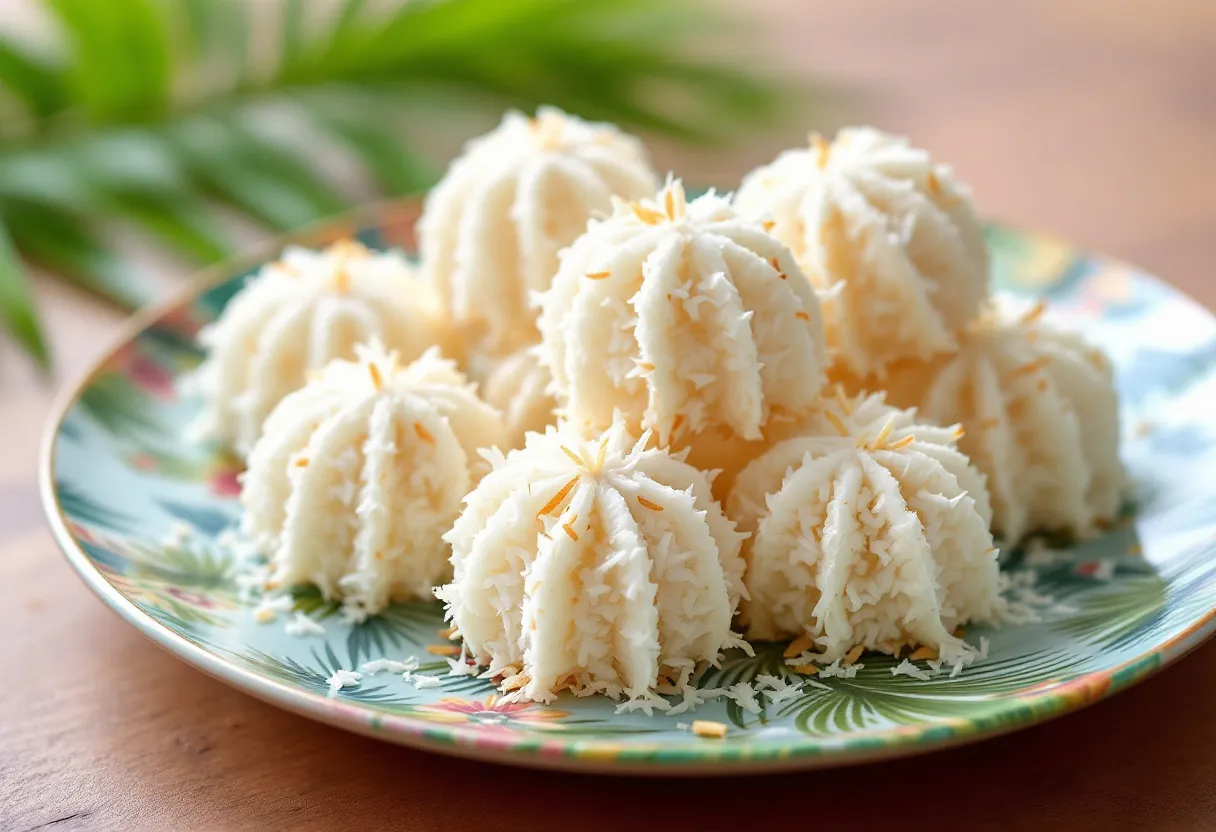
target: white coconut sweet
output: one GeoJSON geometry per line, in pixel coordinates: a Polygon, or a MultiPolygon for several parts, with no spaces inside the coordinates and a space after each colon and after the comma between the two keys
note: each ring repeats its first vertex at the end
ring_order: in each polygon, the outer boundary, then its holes
{"type": "Polygon", "coordinates": [[[824,311],[833,358],[860,375],[880,373],[889,362],[906,358],[927,358],[955,347],[954,332],[969,322],[988,293],[988,256],[981,223],[965,186],[956,181],[949,167],[934,163],[927,152],[910,146],[906,140],[871,128],[843,129],[830,145],[813,135],[811,147],[787,151],[746,176],[735,198],[736,208],[744,215],[771,223],[771,233],[788,246],[814,284],[824,292],[824,311]]]}
{"type": "Polygon", "coordinates": [[[960,624],[997,618],[1002,607],[997,556],[989,530],[990,515],[983,477],[953,444],[962,431],[917,423],[914,412],[892,408],[878,395],[825,400],[819,419],[808,421],[805,435],[780,442],[740,472],[728,504],[728,513],[750,537],[746,542],[749,637],[763,640],[805,636],[812,652],[828,663],[867,649],[893,653],[909,643],[927,646],[946,662],[964,661],[974,652],[951,632],[960,624]]]}
{"type": "Polygon", "coordinates": [[[541,108],[534,120],[517,113],[508,113],[500,126],[484,136],[473,139],[428,196],[417,228],[424,275],[435,288],[449,317],[467,326],[471,337],[485,336],[479,348],[501,353],[535,337],[535,311],[529,304],[529,293],[546,289],[558,269],[558,253],[584,231],[591,216],[610,210],[610,197],[636,198],[653,193],[657,180],[640,142],[611,125],[586,122],[551,108],[541,108]]]}
{"type": "Polygon", "coordinates": [[[600,692],[638,707],[666,709],[669,704],[657,695],[658,686],[686,688],[697,664],[716,660],[723,649],[737,642],[730,625],[742,592],[741,538],[712,497],[706,475],[663,450],[647,448],[648,435],[635,442],[622,420],[589,439],[568,424],[529,435],[525,447],[505,455],[493,454],[494,468],[466,498],[466,507],[446,538],[452,546],[453,582],[437,591],[472,658],[504,678],[503,689],[532,700],[549,701],[562,689],[581,695],[600,692]]]}
{"type": "Polygon", "coordinates": [[[697,433],[721,427],[740,440],[758,440],[772,415],[808,410],[816,401],[824,376],[825,348],[819,301],[788,250],[756,223],[740,220],[726,200],[710,193],[687,204],[681,184],[671,180],[653,201],[618,202],[611,217],[592,224],[565,254],[551,288],[541,299],[542,358],[554,376],[554,388],[568,420],[603,428],[619,410],[635,429],[655,430],[660,444],[687,445],[697,433]]]}
{"type": "Polygon", "coordinates": [[[967,431],[959,446],[986,475],[992,502],[994,532],[1013,543],[1030,531],[1052,531],[1088,538],[1119,513],[1126,480],[1119,456],[1119,412],[1111,365],[1105,355],[1076,335],[1055,328],[1042,322],[1043,304],[1019,310],[1009,301],[991,303],[962,336],[959,352],[952,356],[894,367],[887,382],[893,404],[918,407],[924,419],[941,424],[960,422],[967,431]]]}
{"type": "Polygon", "coordinates": [[[541,362],[535,346],[516,351],[500,361],[489,373],[481,387],[483,398],[502,412],[507,431],[507,446],[511,448],[522,447],[526,432],[541,432],[556,422],[555,411],[557,404],[549,389],[552,382],[551,374],[541,362]]]}
{"type": "Polygon", "coordinates": [[[314,583],[326,598],[340,598],[355,617],[377,612],[392,600],[429,597],[433,586],[447,579],[449,550],[442,538],[459,514],[461,501],[487,467],[477,450],[503,443],[506,434],[498,411],[478,398],[456,366],[432,349],[402,368],[398,356],[375,344],[357,349],[357,361],[332,361],[308,385],[284,398],[265,423],[265,430],[250,454],[242,488],[242,530],[271,560],[271,580],[280,586],[314,583]]]}
{"type": "Polygon", "coordinates": [[[218,440],[245,455],[259,436],[264,420],[283,397],[303,386],[310,371],[318,370],[334,358],[353,358],[355,345],[377,338],[410,361],[438,339],[437,310],[424,286],[400,253],[374,252],[348,239],[321,251],[289,247],[278,261],[264,266],[228,304],[217,321],[203,329],[198,339],[209,355],[188,383],[202,397],[204,410],[192,429],[199,438],[218,440]]]}

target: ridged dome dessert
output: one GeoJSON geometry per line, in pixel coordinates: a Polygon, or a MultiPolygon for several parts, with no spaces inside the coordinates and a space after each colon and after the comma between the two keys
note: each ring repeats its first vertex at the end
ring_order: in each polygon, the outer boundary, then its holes
{"type": "Polygon", "coordinates": [[[446,313],[486,341],[479,348],[501,353],[535,338],[535,310],[529,306],[529,293],[546,289],[558,268],[558,253],[584,231],[591,216],[610,211],[612,195],[630,199],[652,194],[657,182],[641,143],[610,125],[585,122],[552,108],[541,108],[534,120],[517,113],[509,113],[498,128],[471,142],[428,196],[417,228],[424,275],[436,289],[446,313]]]}
{"type": "Polygon", "coordinates": [[[507,446],[511,448],[522,447],[526,432],[542,432],[557,421],[554,412],[557,404],[549,390],[553,377],[539,359],[536,348],[524,348],[506,357],[491,370],[481,387],[483,398],[502,412],[507,431],[507,446]]]}
{"type": "Polygon", "coordinates": [[[526,447],[495,458],[494,468],[467,497],[465,509],[446,538],[453,548],[454,582],[437,591],[472,658],[503,678],[503,689],[532,700],[549,701],[560,690],[627,698],[627,706],[666,709],[669,704],[655,692],[660,684],[686,687],[697,663],[716,660],[722,650],[737,642],[730,625],[742,590],[741,538],[712,497],[704,474],[665,452],[647,447],[648,436],[636,442],[620,420],[604,434],[585,439],[570,426],[529,435],[526,447]]]}
{"type": "Polygon", "coordinates": [[[428,597],[434,585],[447,579],[449,548],[442,538],[460,512],[461,500],[487,468],[477,451],[503,442],[505,433],[499,412],[478,398],[461,373],[433,349],[408,366],[400,367],[397,354],[386,352],[378,345],[357,348],[357,361],[333,361],[306,387],[286,397],[266,421],[264,433],[251,452],[242,488],[243,530],[271,559],[271,581],[283,586],[314,583],[326,598],[340,598],[355,617],[376,613],[392,600],[428,597]]]}
{"type": "Polygon", "coordinates": [[[192,429],[201,438],[216,440],[245,455],[259,436],[264,420],[283,397],[303,386],[310,371],[319,370],[334,358],[353,358],[355,345],[377,338],[408,360],[418,356],[439,337],[435,323],[438,313],[422,283],[401,255],[391,252],[374,252],[349,239],[319,251],[288,247],[279,261],[267,265],[229,302],[219,319],[200,333],[199,341],[209,354],[188,385],[204,399],[204,412],[192,429]]]}
{"type": "Polygon", "coordinates": [[[687,204],[681,184],[673,180],[652,201],[618,202],[611,217],[592,224],[565,254],[551,289],[543,296],[540,323],[543,362],[550,368],[566,419],[603,428],[619,410],[633,427],[656,431],[660,445],[683,444],[698,432],[721,427],[743,440],[756,440],[773,414],[803,412],[814,405],[824,378],[825,344],[818,299],[788,250],[756,223],[740,220],[726,200],[710,193],[687,204]]]}
{"type": "Polygon", "coordinates": [[[966,188],[955,180],[948,166],[933,163],[925,151],[911,147],[906,140],[869,128],[844,129],[830,145],[815,135],[811,147],[783,152],[774,162],[747,175],[734,200],[742,215],[771,222],[771,232],[791,249],[804,271],[824,294],[824,314],[833,358],[860,375],[881,374],[888,363],[904,358],[927,358],[955,347],[954,331],[967,325],[988,293],[988,257],[982,227],[966,188]]]}
{"type": "Polygon", "coordinates": [[[951,632],[958,625],[997,617],[1001,607],[997,554],[989,529],[990,516],[983,477],[953,445],[962,431],[915,423],[914,413],[889,407],[880,395],[825,401],[818,423],[807,424],[808,435],[779,442],[740,473],[728,503],[728,514],[750,538],[746,542],[749,637],[764,640],[806,636],[821,659],[829,663],[861,648],[893,653],[909,643],[929,647],[945,662],[961,662],[973,651],[951,632]]]}
{"type": "Polygon", "coordinates": [[[923,418],[939,424],[960,422],[967,431],[959,446],[986,475],[993,508],[993,527],[998,536],[1013,543],[1029,531],[1052,531],[1087,537],[1118,514],[1126,482],[1118,453],[1119,433],[1118,403],[1111,366],[1106,356],[1079,337],[1042,323],[1042,305],[1018,313],[1006,302],[990,305],[964,333],[958,355],[894,368],[887,381],[893,404],[918,407],[923,418]]]}

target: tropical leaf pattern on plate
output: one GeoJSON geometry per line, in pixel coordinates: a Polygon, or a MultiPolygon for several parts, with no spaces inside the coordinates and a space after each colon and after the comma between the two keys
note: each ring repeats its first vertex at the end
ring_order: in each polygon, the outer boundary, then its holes
{"type": "MultiPolygon", "coordinates": [[[[681,768],[823,763],[928,747],[1042,720],[1124,687],[1192,648],[1216,626],[1216,421],[1216,320],[1186,299],[1126,266],[1083,254],[1053,238],[995,227],[990,232],[996,276],[1006,288],[1051,298],[1051,313],[1101,343],[1115,360],[1127,432],[1124,455],[1136,485],[1135,505],[1106,536],[1077,545],[1042,539],[1006,555],[1009,571],[1034,570],[1035,591],[1052,599],[1039,622],[999,629],[973,628],[967,638],[988,640],[990,656],[952,679],[947,668],[925,680],[891,674],[898,661],[867,655],[856,677],[804,679],[785,666],[781,645],[757,644],[754,657],[735,651],[698,681],[702,688],[725,687],[769,675],[804,682],[797,697],[774,703],[761,692],[758,715],[727,699],[709,702],[687,716],[618,713],[610,700],[562,696],[550,705],[502,702],[487,679],[449,674],[442,611],[437,603],[399,604],[360,624],[350,624],[312,588],[295,588],[292,609],[267,625],[253,620],[253,603],[238,590],[222,532],[237,519],[237,460],[182,439],[198,403],[178,396],[178,380],[199,361],[192,340],[200,325],[216,316],[243,278],[235,277],[172,311],[112,355],[91,378],[65,416],[54,445],[52,518],[70,558],[94,589],[161,643],[233,682],[293,708],[401,742],[580,765],[681,768]],[[382,672],[330,695],[327,679],[336,669],[357,669],[374,658],[403,659],[418,656],[420,676],[439,680],[436,687],[382,672]],[[703,740],[680,726],[693,718],[723,721],[731,727],[725,740],[703,740]],[[298,614],[323,627],[323,635],[288,636],[284,624],[298,614]],[[186,540],[171,532],[183,522],[195,530],[186,540]]],[[[359,235],[372,247],[400,237],[391,208],[370,224],[359,235]]]]}

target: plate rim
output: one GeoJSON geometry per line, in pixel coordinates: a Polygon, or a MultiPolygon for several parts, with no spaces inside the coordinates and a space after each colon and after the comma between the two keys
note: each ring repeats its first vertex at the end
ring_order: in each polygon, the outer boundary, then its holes
{"type": "MultiPolygon", "coordinates": [[[[383,226],[382,218],[407,206],[413,212],[421,203],[415,198],[375,202],[258,243],[195,274],[178,290],[136,312],[125,321],[92,363],[60,389],[50,409],[39,452],[39,500],[57,546],[85,586],[115,613],[156,645],[197,670],[266,703],[334,727],[419,750],[479,761],[554,770],[623,775],[705,776],[751,774],[843,766],[894,759],[966,745],[1053,720],[1100,701],[1159,673],[1216,634],[1216,605],[1174,637],[1112,669],[1088,673],[1069,682],[1067,696],[1058,687],[1021,698],[1014,707],[1001,711],[998,725],[976,720],[953,726],[928,725],[906,733],[886,729],[863,735],[875,741],[858,747],[858,732],[847,733],[837,744],[803,736],[787,740],[755,738],[740,746],[729,740],[672,749],[656,742],[631,746],[599,738],[533,740],[526,738],[488,736],[472,727],[431,723],[408,715],[378,713],[262,676],[194,643],[148,614],[111,584],[94,565],[68,527],[55,484],[55,449],[65,418],[86,389],[117,352],[166,315],[274,256],[287,245],[305,242],[335,228],[363,229],[383,226]],[[647,750],[644,756],[618,757],[619,751],[647,750]]],[[[1216,319],[1216,314],[1177,287],[1116,257],[1094,254],[1058,236],[995,219],[984,223],[1025,237],[1048,239],[1152,281],[1216,319]]]]}

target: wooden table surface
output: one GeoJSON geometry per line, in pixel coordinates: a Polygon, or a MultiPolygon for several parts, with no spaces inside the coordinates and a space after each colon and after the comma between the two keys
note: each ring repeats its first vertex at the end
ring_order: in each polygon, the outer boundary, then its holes
{"type": "MultiPolygon", "coordinates": [[[[962,828],[1215,828],[1216,810],[1216,643],[1203,647],[1160,676],[1078,714],[996,740],[916,759],[824,772],[723,782],[591,778],[513,770],[423,754],[364,739],[281,712],[205,676],[158,649],[94,599],[67,567],[44,526],[35,486],[36,448],[52,394],[6,349],[0,352],[0,803],[0,829],[326,829],[343,825],[432,829],[746,828],[752,806],[780,826],[830,828],[915,817],[962,828]]],[[[766,0],[758,3],[767,53],[793,71],[828,85],[848,103],[815,123],[826,131],[845,121],[867,121],[908,135],[955,165],[989,215],[1048,229],[1147,267],[1212,306],[1216,299],[1216,4],[1208,0],[1132,4],[1103,0],[915,3],[766,0]]],[[[58,355],[59,383],[76,376],[120,325],[116,316],[49,282],[40,288],[58,355]]],[[[731,184],[732,178],[805,134],[798,124],[785,135],[722,159],[660,151],[660,163],[676,165],[692,180],[731,184]]]]}

